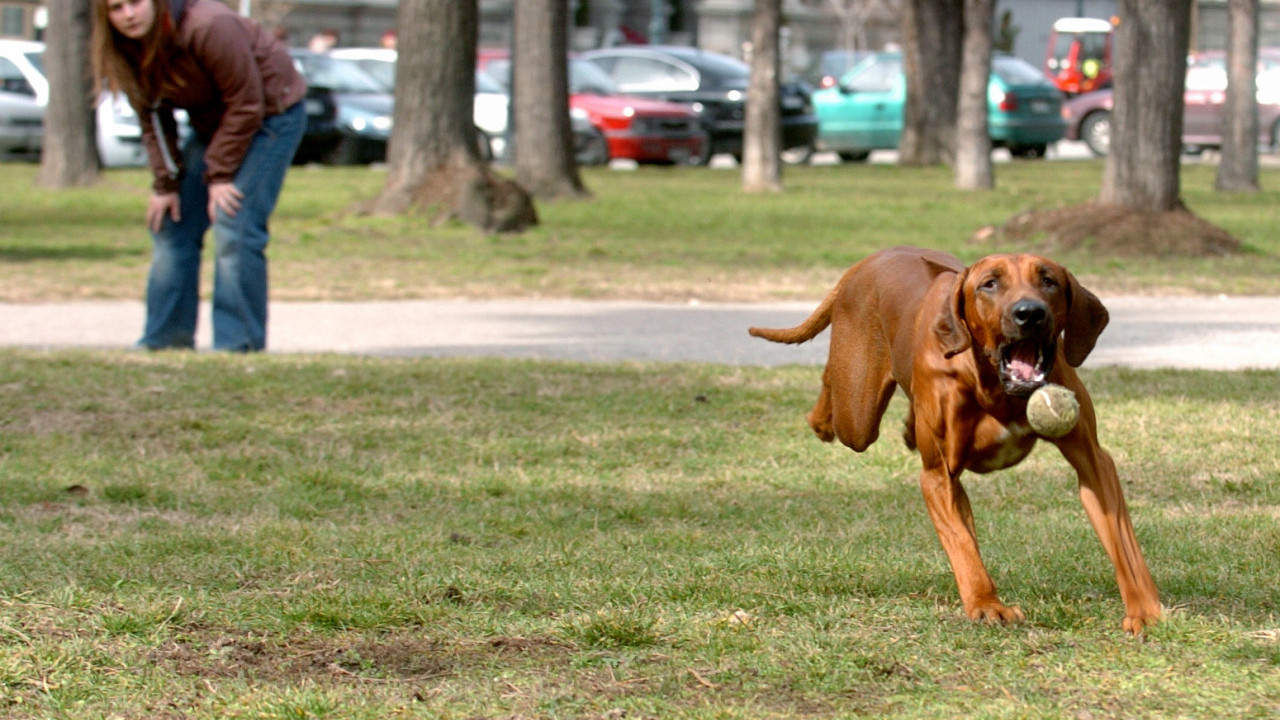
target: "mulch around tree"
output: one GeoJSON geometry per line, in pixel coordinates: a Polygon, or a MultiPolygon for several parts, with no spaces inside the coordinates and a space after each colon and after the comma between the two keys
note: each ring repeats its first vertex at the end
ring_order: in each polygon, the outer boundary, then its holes
{"type": "Polygon", "coordinates": [[[1149,212],[1094,201],[1062,208],[1033,210],[1016,215],[1000,226],[983,228],[974,235],[974,240],[1030,245],[1044,252],[1065,251],[1080,249],[1122,257],[1163,256],[1203,257],[1231,255],[1241,250],[1241,243],[1226,231],[1200,218],[1183,206],[1164,212],[1149,212]]]}

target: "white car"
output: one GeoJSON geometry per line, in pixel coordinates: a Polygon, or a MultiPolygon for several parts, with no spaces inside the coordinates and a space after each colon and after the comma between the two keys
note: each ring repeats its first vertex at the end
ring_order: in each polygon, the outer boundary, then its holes
{"type": "MultiPolygon", "coordinates": [[[[97,107],[97,145],[103,167],[134,167],[147,165],[146,152],[141,140],[141,129],[137,116],[124,98],[103,92],[97,107]]],[[[43,67],[44,42],[0,39],[0,82],[4,91],[25,97],[37,107],[42,119],[49,100],[49,86],[43,67]]],[[[175,113],[181,132],[188,132],[185,112],[179,111],[175,113]]],[[[6,113],[0,116],[0,122],[10,122],[6,113]]],[[[9,135],[9,128],[5,127],[0,133],[9,135]]]]}
{"type": "Polygon", "coordinates": [[[44,108],[36,103],[34,99],[26,95],[7,91],[0,91],[0,159],[37,159],[42,148],[44,108]]]}
{"type": "Polygon", "coordinates": [[[43,44],[22,41],[0,40],[0,154],[7,158],[38,158],[42,147],[44,107],[47,102],[47,85],[42,74],[33,63],[33,57],[38,61],[43,44]]]}
{"type": "MultiPolygon", "coordinates": [[[[481,149],[488,148],[487,159],[504,157],[508,116],[509,96],[497,82],[479,70],[476,74],[476,89],[474,100],[473,120],[481,136],[481,149]]],[[[391,49],[375,48],[335,48],[327,54],[354,62],[386,87],[389,92],[394,92],[397,52],[391,49]]]]}

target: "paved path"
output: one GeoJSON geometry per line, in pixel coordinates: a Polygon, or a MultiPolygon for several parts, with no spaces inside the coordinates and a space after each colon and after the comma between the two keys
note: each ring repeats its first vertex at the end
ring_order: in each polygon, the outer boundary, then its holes
{"type": "MultiPolygon", "coordinates": [[[[555,300],[447,300],[362,303],[272,303],[269,350],[281,353],[340,353],[394,356],[502,356],[595,361],[639,360],[708,362],[746,365],[819,364],[825,361],[826,335],[802,346],[783,346],[747,336],[749,325],[787,327],[799,323],[817,303],[691,304],[555,300]]],[[[1128,296],[1104,298],[1113,318],[1087,365],[1221,369],[1280,368],[1280,297],[1197,298],[1128,296]]],[[[117,348],[130,346],[139,336],[145,312],[141,303],[132,301],[96,301],[48,304],[0,304],[0,345],[40,348],[117,348]]],[[[209,348],[208,306],[203,307],[197,347],[209,348]]]]}

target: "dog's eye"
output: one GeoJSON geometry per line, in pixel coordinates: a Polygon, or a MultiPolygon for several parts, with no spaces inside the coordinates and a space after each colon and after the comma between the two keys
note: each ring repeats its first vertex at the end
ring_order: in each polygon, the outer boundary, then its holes
{"type": "Polygon", "coordinates": [[[1061,286],[1056,279],[1050,276],[1044,276],[1042,279],[1042,286],[1047,290],[1055,290],[1061,286]]]}
{"type": "Polygon", "coordinates": [[[992,277],[981,283],[979,287],[985,291],[994,291],[998,289],[1000,284],[998,278],[992,277]]]}

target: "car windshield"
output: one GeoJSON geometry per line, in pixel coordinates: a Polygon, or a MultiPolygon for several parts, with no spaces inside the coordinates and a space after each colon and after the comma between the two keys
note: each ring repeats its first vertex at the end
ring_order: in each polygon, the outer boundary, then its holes
{"type": "MultiPolygon", "coordinates": [[[[616,86],[608,75],[592,63],[582,60],[570,59],[568,66],[569,93],[576,94],[612,95],[619,94],[616,86]]],[[[491,59],[485,66],[484,72],[503,89],[510,87],[511,73],[511,64],[508,58],[491,59]]]]}
{"type": "Polygon", "coordinates": [[[318,54],[304,54],[294,56],[295,61],[308,84],[315,87],[324,88],[340,93],[367,94],[382,94],[387,92],[381,84],[353,62],[318,54]]]}
{"type": "Polygon", "coordinates": [[[890,92],[900,80],[903,73],[903,62],[901,56],[894,54],[886,54],[872,56],[854,66],[841,80],[841,87],[850,92],[890,92]]]}
{"type": "Polygon", "coordinates": [[[43,51],[34,51],[26,53],[26,57],[33,67],[43,75],[45,75],[45,71],[43,65],[43,51]]]}
{"type": "Polygon", "coordinates": [[[388,91],[393,91],[395,84],[395,63],[391,61],[372,58],[350,60],[376,80],[388,91]]]}
{"type": "Polygon", "coordinates": [[[1011,86],[1043,84],[1047,82],[1040,70],[1018,57],[1005,55],[994,55],[992,59],[992,73],[998,77],[1007,85],[1011,86]]]}
{"type": "Polygon", "coordinates": [[[674,56],[699,69],[700,71],[728,79],[748,78],[751,70],[747,64],[732,57],[706,52],[696,52],[698,53],[681,54],[674,56]]]}
{"type": "Polygon", "coordinates": [[[612,80],[605,72],[592,63],[586,61],[573,60],[569,61],[569,92],[576,94],[612,95],[619,94],[612,80]]]}
{"type": "Polygon", "coordinates": [[[506,92],[503,86],[486,73],[481,71],[476,71],[476,93],[503,94],[506,92]]]}

